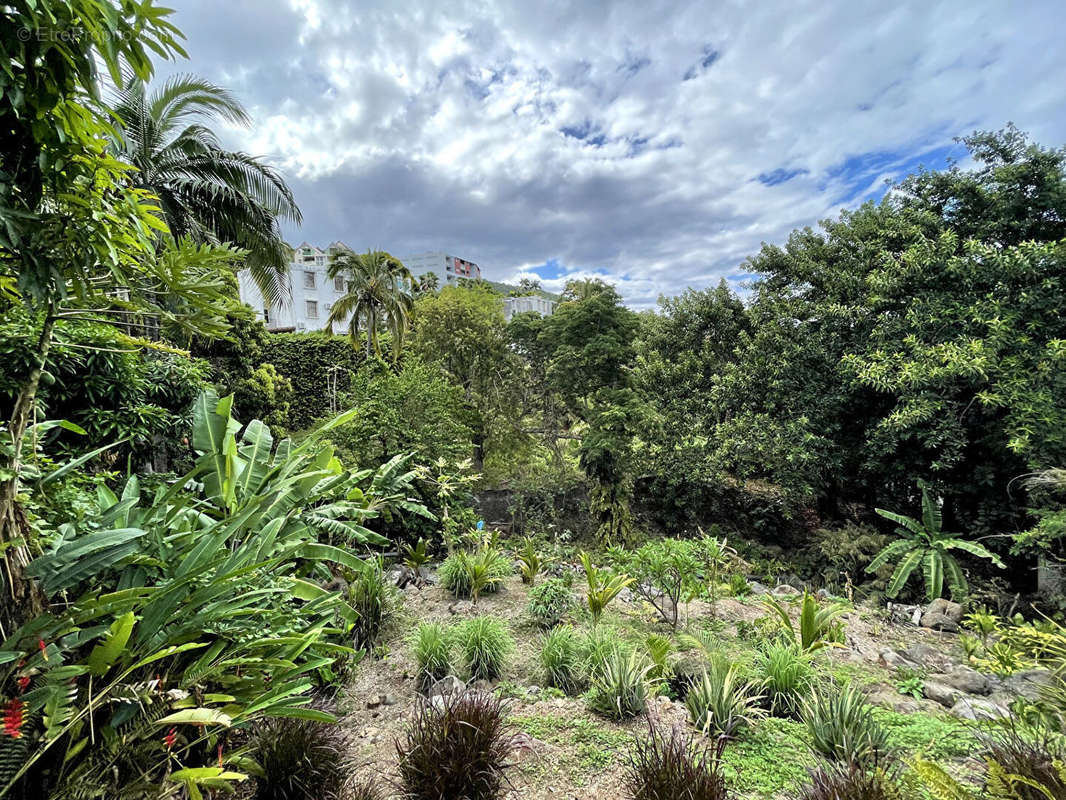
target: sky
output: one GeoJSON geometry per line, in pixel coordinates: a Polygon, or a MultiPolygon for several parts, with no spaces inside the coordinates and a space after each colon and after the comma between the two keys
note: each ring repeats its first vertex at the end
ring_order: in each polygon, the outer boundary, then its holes
{"type": "Polygon", "coordinates": [[[477,262],[492,281],[539,276],[545,289],[560,290],[568,278],[599,276],[615,284],[631,308],[654,307],[657,297],[717,284],[722,277],[737,287],[752,277],[745,261],[765,243],[783,243],[790,232],[884,194],[886,182],[966,156],[953,138],[1013,122],[1046,146],[1066,144],[1066,48],[1060,47],[1066,7],[1060,0],[879,2],[844,0],[732,2],[574,2],[467,0],[170,0],[190,60],[160,65],[159,76],[193,73],[233,90],[255,119],[251,128],[222,130],[226,145],[261,157],[283,173],[303,213],[303,225],[285,229],[292,244],[343,241],[356,249],[384,249],[398,256],[437,250],[477,262]]]}

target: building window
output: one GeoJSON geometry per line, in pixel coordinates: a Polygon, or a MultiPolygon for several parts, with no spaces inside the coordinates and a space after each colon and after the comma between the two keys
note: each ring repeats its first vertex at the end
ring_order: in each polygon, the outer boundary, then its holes
{"type": "Polygon", "coordinates": [[[310,301],[306,301],[306,316],[310,319],[318,319],[318,305],[317,301],[310,301]]]}
{"type": "Polygon", "coordinates": [[[325,257],[323,256],[316,256],[315,259],[315,263],[318,265],[324,265],[325,263],[325,257]]]}
{"type": "Polygon", "coordinates": [[[264,323],[269,324],[270,322],[270,307],[263,307],[263,315],[264,323]]]}
{"type": "Polygon", "coordinates": [[[337,292],[345,292],[345,277],[339,275],[334,278],[334,287],[337,292]]]}
{"type": "Polygon", "coordinates": [[[315,273],[312,271],[304,271],[304,288],[309,289],[314,289],[316,286],[315,273]]]}

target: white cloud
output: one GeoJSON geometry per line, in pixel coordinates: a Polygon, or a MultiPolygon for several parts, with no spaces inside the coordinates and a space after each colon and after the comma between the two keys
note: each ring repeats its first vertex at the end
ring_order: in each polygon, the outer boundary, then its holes
{"type": "Polygon", "coordinates": [[[397,254],[442,248],[479,262],[488,276],[501,279],[553,258],[579,276],[607,271],[633,306],[744,271],[741,263],[764,241],[782,241],[790,230],[835,213],[843,198],[868,197],[918,155],[949,145],[953,136],[1014,121],[1048,145],[1066,140],[1066,107],[1056,80],[1066,59],[1057,41],[1063,15],[1057,2],[1007,4],[992,0],[965,4],[838,2],[785,2],[713,8],[705,3],[463,3],[295,0],[291,3],[175,1],[178,25],[189,34],[187,69],[232,86],[252,108],[257,125],[232,140],[235,145],[269,158],[290,177],[306,219],[294,238],[388,248],[397,254]],[[794,176],[769,186],[758,176],[794,176]]]}

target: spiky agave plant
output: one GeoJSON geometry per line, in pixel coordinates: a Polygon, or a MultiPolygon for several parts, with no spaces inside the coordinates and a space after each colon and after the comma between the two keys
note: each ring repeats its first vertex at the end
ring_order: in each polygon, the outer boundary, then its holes
{"type": "Polygon", "coordinates": [[[871,573],[893,560],[896,564],[887,589],[888,597],[897,597],[917,567],[922,567],[927,599],[931,601],[941,597],[946,579],[953,598],[964,598],[968,591],[968,584],[956,558],[950,551],[959,550],[990,561],[999,568],[1005,568],[1004,563],[994,554],[978,543],[961,539],[959,535],[943,531],[941,510],[937,501],[933,500],[927,488],[922,487],[922,519],[918,520],[908,516],[877,508],[876,513],[898,525],[896,532],[901,538],[889,544],[867,565],[866,572],[871,573]]]}

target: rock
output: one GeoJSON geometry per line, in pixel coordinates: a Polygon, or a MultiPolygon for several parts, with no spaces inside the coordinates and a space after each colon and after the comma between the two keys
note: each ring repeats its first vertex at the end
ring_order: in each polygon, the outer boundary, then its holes
{"type": "Polygon", "coordinates": [[[806,588],[806,584],[799,576],[794,573],[790,573],[779,580],[781,584],[791,586],[799,592],[801,592],[806,588]]]}
{"type": "Polygon", "coordinates": [[[426,695],[432,698],[465,691],[466,687],[465,683],[455,676],[449,675],[435,682],[426,695]]]}
{"type": "Polygon", "coordinates": [[[786,596],[796,596],[802,593],[801,591],[793,586],[788,584],[781,584],[773,589],[772,594],[779,597],[786,596]]]}
{"type": "Polygon", "coordinates": [[[456,615],[465,615],[471,613],[473,609],[473,605],[471,601],[464,600],[462,601],[458,601],[448,606],[449,613],[456,615]]]}
{"type": "Polygon", "coordinates": [[[634,598],[634,593],[628,588],[624,588],[619,592],[618,597],[621,602],[629,603],[633,602],[634,598]]]}
{"type": "Polygon", "coordinates": [[[935,675],[931,677],[939,683],[952,687],[966,694],[987,695],[992,691],[992,684],[988,677],[965,665],[955,665],[948,673],[935,675]]]}
{"type": "Polygon", "coordinates": [[[816,598],[823,601],[832,599],[832,595],[827,588],[820,588],[816,593],[816,598]]]}
{"type": "Polygon", "coordinates": [[[885,666],[889,668],[897,668],[918,669],[920,665],[907,657],[898,651],[890,649],[886,649],[879,652],[878,657],[878,661],[885,666]]]}
{"type": "Polygon", "coordinates": [[[923,692],[926,698],[934,701],[947,708],[953,708],[958,701],[964,694],[954,687],[939,682],[934,680],[926,680],[923,684],[923,692]]]}
{"type": "Polygon", "coordinates": [[[513,753],[515,761],[520,764],[532,758],[538,757],[543,751],[545,746],[543,742],[531,736],[527,733],[522,732],[518,734],[512,739],[513,753]]]}
{"type": "Polygon", "coordinates": [[[751,594],[758,596],[767,594],[769,590],[765,585],[757,581],[749,580],[749,586],[751,594]]]}
{"type": "Polygon", "coordinates": [[[869,703],[889,708],[899,713],[914,713],[922,710],[921,703],[911,697],[900,694],[896,688],[887,684],[875,684],[865,690],[869,703]]]}
{"type": "Polygon", "coordinates": [[[1003,689],[1012,694],[1017,695],[1034,702],[1040,699],[1041,689],[1051,684],[1052,680],[1051,672],[1044,669],[1031,669],[1017,672],[1003,679],[1003,689]]]}
{"type": "Polygon", "coordinates": [[[949,713],[961,719],[973,721],[1002,719],[1010,716],[1010,712],[1006,707],[986,699],[967,697],[963,697],[951,708],[949,713]]]}
{"type": "Polygon", "coordinates": [[[937,672],[946,672],[952,665],[950,658],[936,648],[923,642],[916,642],[901,653],[904,657],[914,663],[929,670],[937,672]]]}
{"type": "Polygon", "coordinates": [[[927,614],[941,614],[947,617],[953,622],[957,624],[961,622],[964,615],[964,609],[962,605],[942,598],[938,598],[927,605],[923,611],[923,616],[927,614]]]}
{"type": "Polygon", "coordinates": [[[900,604],[889,602],[887,605],[888,616],[891,621],[901,624],[911,624],[918,625],[921,617],[921,606],[900,604]]]}
{"type": "Polygon", "coordinates": [[[958,623],[946,614],[926,611],[921,617],[920,624],[924,628],[946,632],[957,633],[960,629],[958,623]]]}
{"type": "Polygon", "coordinates": [[[469,689],[475,692],[486,694],[491,693],[493,689],[492,683],[485,679],[479,679],[468,685],[469,689]]]}

